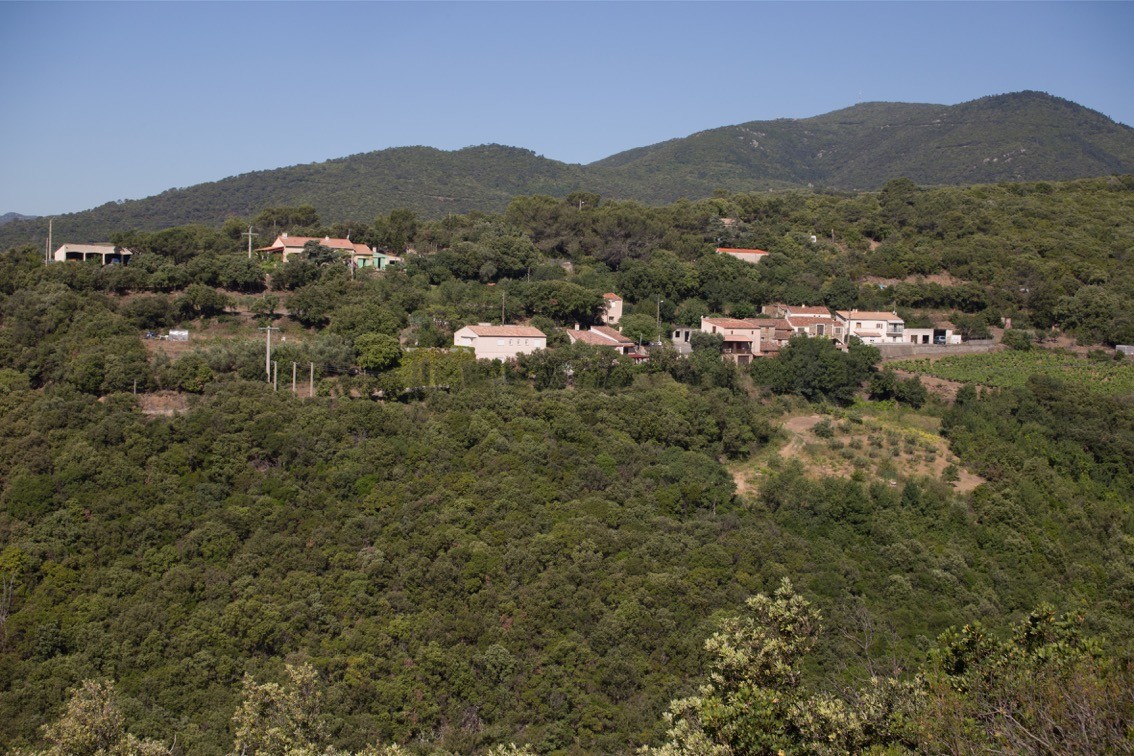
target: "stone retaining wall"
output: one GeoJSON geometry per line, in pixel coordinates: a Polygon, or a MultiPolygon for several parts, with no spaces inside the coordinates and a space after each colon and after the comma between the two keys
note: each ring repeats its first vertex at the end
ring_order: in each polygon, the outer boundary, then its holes
{"type": "Polygon", "coordinates": [[[984,353],[999,349],[1000,345],[990,340],[972,341],[957,345],[938,345],[890,344],[876,345],[884,360],[903,359],[913,357],[954,355],[984,353]]]}

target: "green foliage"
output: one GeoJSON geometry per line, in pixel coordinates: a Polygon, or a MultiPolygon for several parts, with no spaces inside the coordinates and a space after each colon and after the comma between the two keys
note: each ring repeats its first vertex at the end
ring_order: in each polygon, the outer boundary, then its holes
{"type": "Polygon", "coordinates": [[[233,304],[230,297],[210,287],[198,284],[191,284],[185,289],[183,294],[173,302],[173,307],[182,319],[194,319],[204,317],[211,317],[221,314],[233,304]]]}
{"type": "Polygon", "coordinates": [[[928,400],[928,393],[918,376],[906,379],[899,378],[889,367],[870,375],[869,388],[869,395],[872,400],[888,400],[892,399],[909,405],[915,408],[919,408],[928,400]]]}
{"type": "Polygon", "coordinates": [[[596,322],[603,305],[601,293],[595,292],[573,283],[562,281],[540,281],[516,286],[526,313],[534,315],[544,316],[562,325],[569,325],[574,323],[589,324],[596,322]]]}
{"type": "Polygon", "coordinates": [[[1128,694],[1134,681],[1129,671],[1103,656],[1097,641],[1082,635],[1082,617],[1058,617],[1052,609],[1042,606],[1019,622],[1008,639],[998,640],[977,623],[943,634],[932,654],[928,675],[929,704],[916,722],[922,747],[931,751],[948,750],[961,742],[970,750],[1017,752],[1072,753],[1121,753],[1134,749],[1129,723],[1134,707],[1128,694]]]}
{"type": "Polygon", "coordinates": [[[27,753],[39,756],[156,756],[169,753],[167,747],[156,741],[140,740],[126,731],[124,717],[118,706],[113,684],[104,681],[86,680],[73,691],[64,712],[57,721],[43,728],[44,738],[48,745],[44,750],[27,753]]]}
{"type": "Polygon", "coordinates": [[[243,680],[242,700],[233,717],[233,727],[235,731],[234,751],[240,753],[287,754],[316,751],[326,740],[325,725],[321,720],[321,706],[322,692],[318,682],[316,670],[308,664],[297,666],[287,665],[286,672],[288,679],[285,685],[274,683],[258,683],[248,674],[243,680]]]}
{"type": "Polygon", "coordinates": [[[643,750],[660,754],[713,754],[854,753],[874,750],[948,752],[992,751],[1060,753],[1126,752],[1134,746],[1128,724],[1134,705],[1127,694],[1132,681],[1130,672],[1104,657],[1097,642],[1081,634],[1082,619],[1058,618],[1049,608],[1040,608],[1016,625],[1010,638],[997,641],[977,623],[942,634],[923,671],[909,680],[873,677],[867,686],[844,697],[805,686],[800,661],[812,652],[818,638],[820,615],[785,580],[772,599],[762,594],[748,600],[748,613],[725,618],[705,645],[711,657],[709,681],[692,697],[673,701],[665,717],[668,741],[660,748],[643,750]]]}
{"type": "Polygon", "coordinates": [[[656,318],[644,314],[632,313],[623,316],[619,324],[622,335],[636,342],[640,341],[646,345],[659,340],[658,324],[656,318]]]}
{"type": "Polygon", "coordinates": [[[319,227],[320,220],[315,208],[309,205],[289,207],[268,207],[259,212],[253,220],[253,225],[261,229],[269,230],[273,237],[278,233],[288,232],[295,234],[309,228],[319,227]]]}
{"type": "Polygon", "coordinates": [[[355,338],[355,348],[357,355],[357,364],[364,369],[382,372],[395,368],[401,360],[403,352],[398,340],[394,337],[379,333],[367,333],[355,338]]]}
{"type": "Polygon", "coordinates": [[[603,389],[615,389],[629,385],[632,377],[630,361],[610,348],[577,342],[568,346],[555,349],[537,350],[531,353],[520,355],[517,362],[520,371],[532,380],[534,386],[539,390],[564,388],[570,385],[581,387],[603,389]]]}
{"type": "Polygon", "coordinates": [[[863,382],[867,379],[880,359],[878,350],[853,339],[847,352],[841,352],[830,340],[797,336],[792,338],[775,358],[754,361],[751,368],[754,379],[779,394],[796,393],[811,401],[829,401],[840,404],[849,404],[863,382]]]}
{"type": "Polygon", "coordinates": [[[1033,348],[1034,342],[1034,334],[1029,331],[1017,329],[1007,329],[1002,336],[1002,343],[1009,349],[1019,351],[1027,351],[1033,348]]]}
{"type": "Polygon", "coordinates": [[[697,696],[672,702],[666,716],[668,743],[650,752],[666,756],[686,753],[711,754],[843,753],[913,744],[914,736],[907,723],[920,704],[917,687],[892,680],[872,680],[871,686],[848,700],[825,692],[810,692],[802,686],[801,661],[813,650],[821,629],[820,614],[784,579],[772,598],[760,593],[747,601],[747,614],[722,619],[719,630],[704,643],[711,660],[709,682],[701,687],[697,696]]]}

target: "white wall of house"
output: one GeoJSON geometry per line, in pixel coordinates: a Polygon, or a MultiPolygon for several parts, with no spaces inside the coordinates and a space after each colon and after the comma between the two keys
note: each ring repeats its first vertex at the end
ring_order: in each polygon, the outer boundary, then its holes
{"type": "Polygon", "coordinates": [[[467,326],[454,333],[454,346],[472,348],[477,359],[488,359],[511,360],[522,354],[527,354],[546,347],[546,335],[534,328],[511,326],[467,326]]]}
{"type": "Polygon", "coordinates": [[[623,314],[623,300],[620,298],[614,298],[604,295],[605,308],[602,319],[605,324],[613,326],[619,322],[623,314]]]}
{"type": "Polygon", "coordinates": [[[845,324],[845,330],[847,337],[854,336],[869,344],[888,344],[907,343],[904,337],[904,322],[896,313],[862,312],[852,310],[850,311],[838,311],[837,318],[845,324]]]}

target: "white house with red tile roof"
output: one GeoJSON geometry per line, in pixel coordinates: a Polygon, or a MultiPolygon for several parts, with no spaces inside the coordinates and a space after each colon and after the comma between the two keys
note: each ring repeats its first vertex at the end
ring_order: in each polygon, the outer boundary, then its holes
{"type": "Polygon", "coordinates": [[[603,293],[604,305],[604,311],[602,317],[604,323],[608,325],[614,325],[619,322],[623,314],[623,299],[616,294],[612,293],[603,293]]]}
{"type": "Polygon", "coordinates": [[[846,310],[838,310],[836,316],[844,325],[846,338],[854,336],[869,344],[891,344],[904,342],[904,320],[894,312],[846,310]]]}
{"type": "Polygon", "coordinates": [[[572,343],[579,341],[588,344],[614,348],[621,354],[627,355],[635,351],[636,343],[618,331],[608,326],[592,326],[589,330],[571,329],[563,329],[572,343]]]}
{"type": "Polygon", "coordinates": [[[349,255],[354,263],[360,267],[373,266],[372,262],[364,262],[373,258],[374,252],[368,246],[342,238],[290,236],[286,233],[279,235],[273,244],[259,249],[258,251],[270,254],[281,254],[283,262],[287,262],[291,256],[302,254],[305,245],[312,241],[318,242],[321,246],[349,255]]]}
{"type": "Polygon", "coordinates": [[[741,248],[716,248],[717,254],[726,254],[742,261],[754,264],[759,262],[770,253],[766,251],[757,249],[741,248]]]}
{"type": "Polygon", "coordinates": [[[477,359],[489,359],[508,360],[515,359],[518,355],[530,353],[538,349],[544,349],[547,345],[547,336],[537,328],[527,326],[505,325],[493,325],[482,323],[474,326],[465,326],[454,333],[454,346],[471,348],[477,359]]]}
{"type": "Polygon", "coordinates": [[[761,321],[719,317],[702,317],[700,331],[707,333],[719,335],[725,339],[721,357],[742,365],[747,364],[756,356],[761,355],[762,327],[761,321]]]}

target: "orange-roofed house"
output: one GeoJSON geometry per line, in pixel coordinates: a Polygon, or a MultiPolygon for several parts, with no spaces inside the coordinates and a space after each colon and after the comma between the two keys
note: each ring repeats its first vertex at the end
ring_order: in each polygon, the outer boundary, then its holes
{"type": "Polygon", "coordinates": [[[837,320],[844,324],[845,339],[854,336],[869,344],[888,344],[904,342],[904,320],[894,312],[846,310],[840,310],[836,312],[837,320]]]}
{"type": "Polygon", "coordinates": [[[572,343],[579,342],[594,345],[614,348],[619,354],[628,355],[635,351],[635,342],[628,338],[618,331],[608,326],[592,326],[589,330],[571,329],[563,329],[572,343]]]}
{"type": "Polygon", "coordinates": [[[348,239],[324,237],[324,238],[293,236],[284,233],[279,235],[273,244],[256,250],[269,254],[280,254],[283,262],[287,262],[293,256],[302,255],[305,245],[312,241],[318,242],[320,246],[342,253],[344,257],[349,255],[352,262],[359,267],[372,267],[377,266],[373,259],[375,254],[369,247],[363,244],[352,242],[348,239]]]}
{"type": "Polygon", "coordinates": [[[717,254],[726,254],[742,261],[753,264],[758,263],[769,253],[765,250],[741,248],[716,248],[717,254]]]}
{"type": "Polygon", "coordinates": [[[701,317],[701,331],[722,336],[724,340],[722,358],[743,365],[750,363],[754,357],[761,354],[762,323],[758,321],[743,319],[701,317]]]}
{"type": "Polygon", "coordinates": [[[521,354],[525,354],[547,347],[547,336],[537,328],[527,326],[505,325],[493,325],[482,323],[474,326],[465,326],[454,333],[454,346],[471,348],[477,359],[512,360],[521,354]]]}
{"type": "Polygon", "coordinates": [[[604,311],[602,317],[604,323],[609,326],[613,326],[619,322],[623,313],[623,299],[616,294],[612,293],[603,293],[604,307],[604,311]]]}

